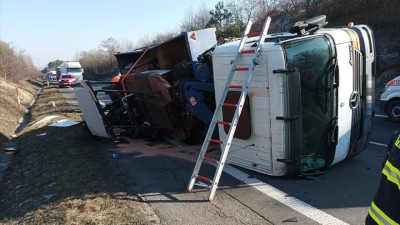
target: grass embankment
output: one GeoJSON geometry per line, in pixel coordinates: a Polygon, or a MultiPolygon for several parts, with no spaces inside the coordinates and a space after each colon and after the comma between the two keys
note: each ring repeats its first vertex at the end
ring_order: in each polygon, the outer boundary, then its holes
{"type": "Polygon", "coordinates": [[[111,146],[115,143],[108,141],[101,141],[92,137],[87,129],[81,124],[63,128],[44,126],[47,124],[65,118],[79,120],[80,115],[78,106],[69,105],[59,92],[55,86],[45,86],[33,107],[31,120],[26,128],[18,134],[18,147],[11,165],[6,172],[0,187],[0,224],[19,224],[23,223],[32,224],[158,224],[159,220],[147,205],[140,202],[134,193],[121,192],[116,190],[128,190],[120,187],[127,186],[125,174],[114,170],[111,163],[115,163],[107,150],[107,146],[111,146]],[[32,126],[33,123],[49,115],[55,115],[60,116],[45,124],[32,126]],[[53,108],[53,100],[57,108],[53,108]]]}
{"type": "Polygon", "coordinates": [[[40,89],[44,81],[40,78],[33,79],[20,81],[18,84],[3,81],[5,80],[0,80],[0,147],[1,149],[4,143],[10,136],[17,126],[19,120],[26,112],[28,108],[35,98],[37,93],[40,89]],[[17,96],[17,87],[19,92],[20,100],[21,105],[18,105],[17,96]]]}

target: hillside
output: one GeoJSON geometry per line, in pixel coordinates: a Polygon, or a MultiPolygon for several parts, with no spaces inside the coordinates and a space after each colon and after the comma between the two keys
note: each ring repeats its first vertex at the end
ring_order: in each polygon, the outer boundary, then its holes
{"type": "Polygon", "coordinates": [[[27,110],[33,102],[37,94],[44,82],[42,78],[36,78],[32,79],[22,80],[17,83],[6,82],[2,80],[0,80],[0,141],[0,148],[8,137],[9,138],[12,133],[16,128],[21,117],[25,114],[27,110]],[[17,87],[19,92],[20,98],[20,105],[18,105],[17,96],[17,87]]]}

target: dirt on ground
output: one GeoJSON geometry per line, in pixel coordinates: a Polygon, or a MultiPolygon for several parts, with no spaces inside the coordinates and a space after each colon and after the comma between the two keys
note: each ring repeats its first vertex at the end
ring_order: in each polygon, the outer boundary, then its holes
{"type": "MultiPolygon", "coordinates": [[[[104,143],[113,146],[113,140],[100,140],[93,137],[87,128],[81,121],[79,107],[68,104],[54,85],[43,85],[43,89],[38,96],[36,102],[31,108],[31,117],[26,127],[17,134],[17,150],[13,156],[12,163],[5,172],[0,187],[0,224],[160,224],[159,219],[148,205],[142,202],[135,193],[118,192],[119,187],[128,185],[126,175],[118,170],[112,169],[115,162],[110,153],[103,149],[104,143]],[[66,118],[80,123],[69,127],[52,127],[48,125],[66,118]],[[39,120],[51,115],[58,116],[46,122],[35,124],[39,120]]],[[[1,108],[6,104],[2,99],[1,108]]],[[[21,116],[16,111],[15,117],[21,116]]],[[[1,131],[5,134],[10,131],[1,131]]],[[[0,124],[2,128],[5,124],[0,124]]],[[[13,128],[13,124],[8,126],[13,128]]]]}

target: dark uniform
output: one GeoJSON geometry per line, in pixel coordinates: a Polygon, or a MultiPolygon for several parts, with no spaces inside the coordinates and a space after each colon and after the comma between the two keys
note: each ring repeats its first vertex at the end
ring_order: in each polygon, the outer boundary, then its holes
{"type": "Polygon", "coordinates": [[[388,146],[389,148],[387,159],[383,166],[382,174],[378,190],[373,200],[366,219],[366,224],[379,224],[400,225],[400,128],[394,134],[388,146]]]}

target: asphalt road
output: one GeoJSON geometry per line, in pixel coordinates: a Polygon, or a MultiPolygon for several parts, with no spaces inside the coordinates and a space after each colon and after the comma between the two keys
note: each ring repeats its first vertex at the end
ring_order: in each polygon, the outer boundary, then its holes
{"type": "MultiPolygon", "coordinates": [[[[156,143],[137,140],[124,139],[116,147],[104,146],[104,152],[119,152],[121,156],[114,165],[129,176],[133,191],[140,194],[142,200],[150,205],[160,218],[163,224],[285,224],[289,223],[304,224],[363,224],[373,197],[379,183],[382,160],[387,150],[385,146],[394,130],[400,128],[399,124],[392,123],[386,117],[376,116],[373,122],[369,145],[360,155],[344,161],[325,170],[318,174],[295,179],[288,179],[272,177],[232,166],[226,166],[224,171],[232,175],[223,173],[215,200],[211,202],[206,201],[208,193],[203,189],[197,189],[191,193],[187,193],[186,189],[200,146],[175,146],[165,142],[156,143]]],[[[59,90],[72,102],[75,102],[72,89],[63,88],[59,90]]],[[[211,173],[215,168],[210,165],[206,165],[204,174],[211,173]]],[[[103,100],[107,102],[107,96],[100,96],[103,100]]]]}
{"type": "MultiPolygon", "coordinates": [[[[75,105],[79,105],[74,93],[74,89],[75,88],[70,87],[65,87],[63,88],[58,88],[58,89],[62,94],[69,104],[75,105]]],[[[98,92],[97,95],[97,99],[98,97],[99,101],[105,104],[111,103],[111,100],[109,96],[103,92],[98,92]]],[[[97,85],[92,88],[95,90],[99,90],[105,85],[97,85]]],[[[74,87],[76,88],[80,88],[78,87],[74,87]]]]}
{"type": "Polygon", "coordinates": [[[297,179],[293,180],[269,177],[253,172],[247,171],[247,173],[272,186],[282,191],[335,217],[349,224],[363,224],[372,199],[379,183],[381,167],[381,164],[387,150],[383,145],[387,144],[391,135],[394,130],[400,128],[399,124],[394,124],[384,117],[376,117],[373,122],[372,131],[370,139],[370,143],[362,153],[354,158],[348,159],[324,171],[324,174],[309,176],[303,179],[297,179]]]}

